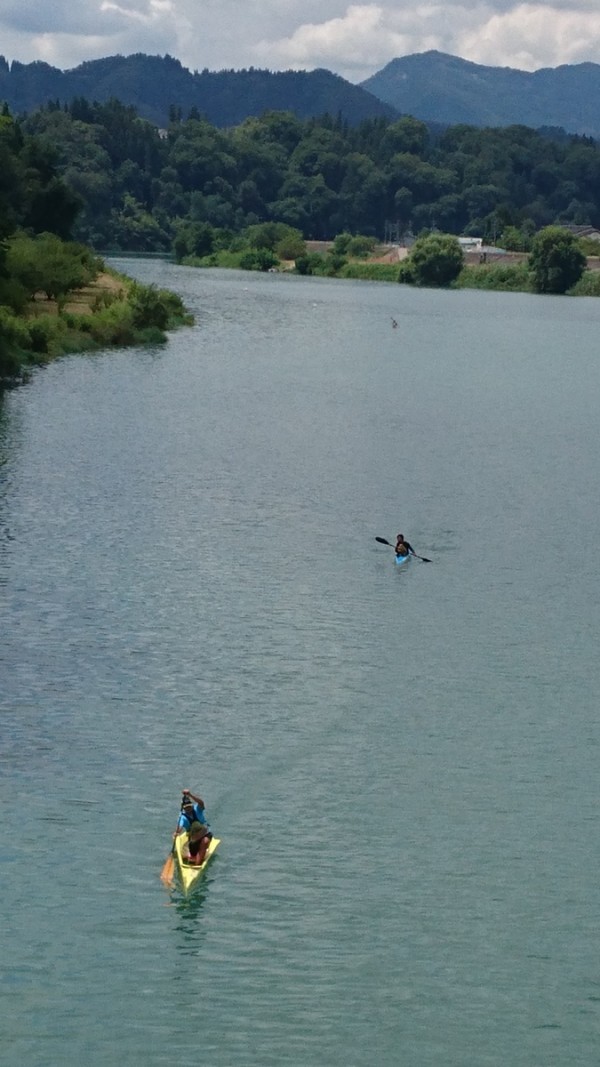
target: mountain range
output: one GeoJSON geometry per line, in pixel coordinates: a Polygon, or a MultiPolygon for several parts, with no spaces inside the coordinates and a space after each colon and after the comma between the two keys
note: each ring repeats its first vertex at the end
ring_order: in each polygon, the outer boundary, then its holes
{"type": "Polygon", "coordinates": [[[5,101],[14,115],[29,112],[50,102],[66,103],[77,97],[100,102],[113,98],[135,107],[139,114],[159,126],[166,126],[174,109],[185,118],[194,108],[215,126],[228,127],[267,110],[288,110],[303,119],[328,113],[355,124],[367,118],[395,118],[407,114],[436,125],[464,124],[501,127],[517,124],[537,129],[557,127],[571,133],[600,137],[600,64],[586,63],[543,69],[531,73],[509,68],[484,66],[433,50],[396,59],[357,86],[327,70],[274,72],[258,69],[190,72],[175,58],[143,55],[115,56],[84,63],[66,72],[41,62],[25,64],[0,57],[0,101],[5,101]]]}
{"type": "Polygon", "coordinates": [[[424,120],[449,125],[464,123],[477,126],[503,127],[518,124],[537,129],[543,127],[562,127],[566,132],[600,136],[600,65],[591,62],[541,69],[530,73],[510,68],[482,66],[436,50],[394,59],[381,70],[361,83],[362,87],[400,111],[424,120]]]}
{"type": "Polygon", "coordinates": [[[326,70],[272,72],[258,69],[190,72],[175,58],[135,54],[125,57],[120,55],[86,62],[71,70],[63,71],[41,62],[22,64],[16,61],[10,65],[0,55],[0,101],[6,101],[13,115],[29,112],[51,101],[69,102],[77,97],[101,103],[113,98],[135,107],[139,115],[161,127],[167,126],[172,109],[179,110],[185,119],[193,108],[217,127],[235,126],[249,116],[261,114],[268,110],[289,110],[302,119],[325,114],[342,115],[351,125],[372,117],[398,118],[396,110],[367,91],[326,70]]]}

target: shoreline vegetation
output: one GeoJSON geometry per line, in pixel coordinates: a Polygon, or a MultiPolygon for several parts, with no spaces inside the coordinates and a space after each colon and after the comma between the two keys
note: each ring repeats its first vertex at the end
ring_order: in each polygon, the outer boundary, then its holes
{"type": "MultiPolygon", "coordinates": [[[[140,284],[110,268],[88,248],[46,233],[33,238],[19,233],[7,242],[6,261],[12,281],[11,307],[0,306],[0,390],[29,381],[32,369],[68,354],[91,352],[106,348],[165,343],[168,331],[194,322],[177,293],[140,284]]],[[[412,248],[377,243],[373,238],[341,234],[332,241],[310,242],[289,227],[274,223],[255,227],[227,247],[215,249],[205,256],[180,255],[178,262],[191,267],[247,270],[363,281],[404,283],[420,286],[536,293],[551,292],[577,296],[600,296],[600,260],[586,256],[576,243],[551,227],[546,229],[546,239],[551,241],[544,284],[540,286],[531,254],[489,251],[486,255],[463,252],[456,238],[432,233],[417,240],[412,248]],[[547,277],[559,269],[554,242],[558,239],[575,256],[576,264],[571,279],[554,287],[546,285],[547,277]]]]}
{"type": "Polygon", "coordinates": [[[93,257],[94,265],[81,285],[48,290],[36,289],[18,310],[0,305],[0,390],[28,382],[33,370],[65,355],[92,352],[111,347],[118,348],[166,343],[168,331],[193,324],[194,320],[178,295],[170,291],[140,284],[106,266],[101,259],[93,257]]]}
{"type": "Polygon", "coordinates": [[[599,147],[577,138],[545,138],[527,129],[480,130],[459,126],[434,136],[426,125],[408,117],[359,123],[356,127],[330,116],[302,121],[283,111],[248,120],[231,130],[219,131],[195,112],[185,119],[174,111],[166,130],[158,130],[116,100],[100,106],[81,99],[63,108],[58,100],[30,115],[15,120],[6,105],[0,109],[0,155],[3,177],[0,193],[0,388],[26,380],[33,368],[65,354],[165,342],[166,331],[192,322],[178,295],[112,274],[95,250],[111,248],[122,253],[172,254],[176,263],[267,272],[287,270],[299,275],[402,283],[420,287],[475,288],[555,294],[600,296],[597,252],[600,246],[598,183],[599,147]],[[482,253],[474,260],[465,254],[466,241],[482,253]],[[401,256],[397,242],[403,237],[410,245],[401,256]]]}
{"type": "MultiPolygon", "coordinates": [[[[239,269],[367,281],[402,283],[408,281],[402,269],[410,260],[410,250],[404,246],[381,244],[372,239],[343,234],[332,241],[306,241],[296,257],[289,255],[289,250],[278,249],[276,240],[271,244],[217,249],[204,256],[184,255],[179,260],[183,265],[202,268],[239,269]],[[352,254],[351,242],[359,244],[358,254],[352,254]]],[[[539,292],[529,265],[529,253],[491,250],[483,257],[480,253],[468,252],[463,255],[459,271],[446,287],[458,289],[473,289],[533,293],[539,292]]],[[[587,255],[580,279],[562,291],[568,296],[600,296],[600,258],[596,255],[587,255]]]]}

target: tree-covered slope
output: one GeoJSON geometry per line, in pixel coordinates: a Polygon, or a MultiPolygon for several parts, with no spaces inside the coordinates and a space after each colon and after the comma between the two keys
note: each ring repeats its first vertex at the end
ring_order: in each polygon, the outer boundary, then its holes
{"type": "Polygon", "coordinates": [[[101,102],[116,99],[126,105],[134,105],[139,115],[164,128],[175,110],[185,117],[194,109],[218,127],[229,127],[270,110],[287,110],[301,118],[340,113],[347,122],[355,124],[367,118],[397,117],[395,109],[363,89],[326,70],[273,72],[253,69],[248,70],[192,73],[174,58],[137,54],[128,56],[115,56],[85,63],[69,71],[62,71],[40,62],[25,64],[14,62],[10,65],[0,56],[0,101],[5,101],[15,115],[29,112],[51,101],[66,103],[78,98],[101,102]]]}
{"type": "Polygon", "coordinates": [[[300,119],[288,112],[269,112],[222,130],[199,117],[173,118],[164,131],[138,116],[135,108],[115,101],[94,105],[79,97],[69,106],[50,105],[20,121],[21,129],[56,154],[59,176],[82,203],[74,237],[98,250],[169,251],[182,226],[194,229],[194,247],[206,245],[207,227],[233,235],[260,223],[283,223],[299,230],[305,239],[328,240],[342,232],[382,237],[387,233],[434,229],[455,234],[472,234],[492,241],[511,228],[530,236],[542,227],[556,223],[600,228],[600,146],[586,137],[545,135],[523,126],[484,129],[462,124],[435,133],[425,123],[407,116],[392,121],[376,117],[353,126],[338,116],[300,119]]]}
{"type": "Polygon", "coordinates": [[[588,63],[543,69],[531,73],[513,69],[480,65],[435,50],[396,59],[362,83],[362,87],[402,112],[424,120],[447,124],[467,123],[472,125],[501,127],[519,124],[533,128],[561,127],[572,133],[600,136],[600,64],[588,63]]]}

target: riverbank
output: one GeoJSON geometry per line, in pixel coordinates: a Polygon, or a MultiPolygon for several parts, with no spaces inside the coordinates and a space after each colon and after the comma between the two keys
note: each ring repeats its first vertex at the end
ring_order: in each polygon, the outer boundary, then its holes
{"type": "Polygon", "coordinates": [[[27,381],[33,368],[67,354],[92,351],[110,347],[127,347],[142,344],[160,344],[166,341],[167,331],[193,324],[193,318],[186,310],[181,299],[177,294],[150,286],[144,286],[103,266],[91,283],[68,292],[62,300],[51,299],[39,291],[25,308],[21,316],[0,307],[0,389],[27,381]]]}
{"type": "MultiPolygon", "coordinates": [[[[376,245],[369,254],[359,257],[336,254],[333,241],[305,241],[306,253],[296,259],[280,260],[267,268],[271,272],[283,272],[340,279],[398,283],[401,265],[410,255],[410,248],[396,245],[376,245]]],[[[493,290],[509,292],[535,292],[528,266],[528,253],[487,249],[484,257],[480,252],[465,252],[463,270],[450,288],[493,290]]],[[[261,269],[257,266],[245,268],[242,259],[243,253],[223,250],[204,257],[185,257],[182,261],[186,266],[231,269],[261,269]]],[[[568,296],[600,296],[600,257],[587,257],[587,269],[577,284],[567,291],[568,296]]]]}
{"type": "MultiPolygon", "coordinates": [[[[481,289],[511,292],[534,292],[528,265],[529,257],[527,253],[498,250],[488,250],[483,258],[480,253],[465,252],[463,269],[450,288],[471,289],[481,289]]],[[[310,270],[314,274],[326,273],[331,277],[369,281],[398,282],[399,265],[409,257],[410,250],[402,246],[382,246],[375,247],[372,254],[363,259],[350,259],[333,270],[310,270]]],[[[586,259],[586,269],[580,280],[564,295],[600,297],[600,257],[589,255],[586,259]]],[[[319,256],[325,262],[332,257],[333,242],[307,242],[307,247],[311,256],[319,256]]]]}

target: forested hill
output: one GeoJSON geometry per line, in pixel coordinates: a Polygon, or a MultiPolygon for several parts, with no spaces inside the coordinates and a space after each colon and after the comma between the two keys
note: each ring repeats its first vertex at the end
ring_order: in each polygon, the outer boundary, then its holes
{"type": "Polygon", "coordinates": [[[352,125],[376,117],[398,118],[395,109],[361,88],[326,70],[273,72],[251,68],[247,70],[192,73],[174,58],[138,54],[125,57],[115,56],[85,63],[69,71],[63,71],[41,62],[23,64],[15,61],[10,65],[0,56],[0,101],[5,101],[14,115],[32,111],[52,101],[59,101],[63,104],[79,98],[101,102],[113,99],[135,107],[139,115],[161,127],[166,127],[175,113],[185,117],[194,109],[215,126],[223,128],[237,125],[247,117],[260,115],[269,110],[288,110],[301,119],[324,115],[341,116],[352,125]]]}
{"type": "Polygon", "coordinates": [[[428,122],[433,121],[443,124],[465,123],[477,126],[504,127],[516,124],[533,128],[561,127],[570,132],[600,138],[600,64],[588,63],[541,69],[531,73],[509,68],[482,66],[435,50],[396,59],[362,83],[362,87],[402,112],[428,122]]]}

